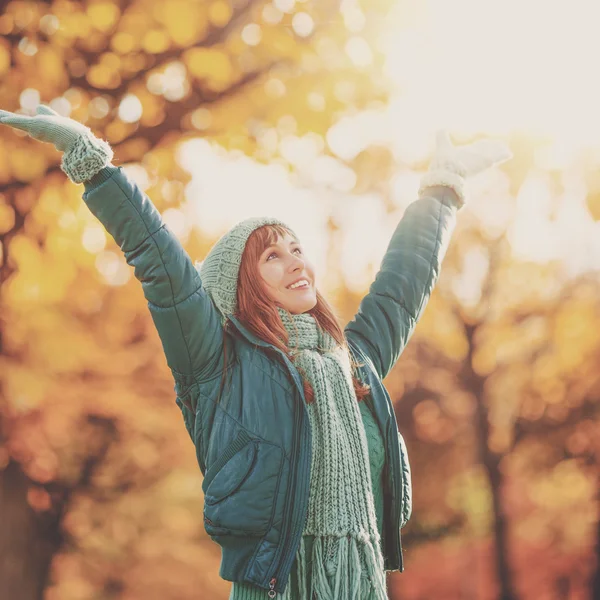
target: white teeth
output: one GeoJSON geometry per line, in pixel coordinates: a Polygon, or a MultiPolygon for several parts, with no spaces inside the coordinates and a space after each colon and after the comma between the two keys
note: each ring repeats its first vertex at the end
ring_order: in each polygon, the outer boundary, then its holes
{"type": "Polygon", "coordinates": [[[289,286],[289,289],[294,289],[301,286],[305,285],[308,286],[308,281],[304,280],[301,280],[289,286]]]}

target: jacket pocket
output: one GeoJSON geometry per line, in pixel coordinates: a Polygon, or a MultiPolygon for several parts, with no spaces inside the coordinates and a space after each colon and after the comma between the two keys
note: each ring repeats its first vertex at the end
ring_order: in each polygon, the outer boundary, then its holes
{"type": "Polygon", "coordinates": [[[206,472],[202,486],[205,495],[204,510],[204,522],[207,533],[212,537],[228,535],[239,536],[261,536],[269,529],[273,516],[282,468],[283,451],[278,446],[252,438],[246,431],[241,430],[225,449],[222,455],[206,472]]]}
{"type": "Polygon", "coordinates": [[[398,432],[402,478],[402,490],[401,513],[401,527],[404,527],[408,522],[412,513],[412,491],[411,470],[406,446],[402,435],[398,432]]]}

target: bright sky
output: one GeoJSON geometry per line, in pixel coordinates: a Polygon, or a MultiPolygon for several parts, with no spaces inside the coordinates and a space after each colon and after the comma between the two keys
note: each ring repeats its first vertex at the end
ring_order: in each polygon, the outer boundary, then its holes
{"type": "MultiPolygon", "coordinates": [[[[398,111],[402,115],[410,114],[419,130],[441,126],[466,132],[486,131],[501,134],[517,129],[549,134],[558,140],[597,144],[600,139],[600,120],[596,117],[600,100],[600,88],[595,72],[597,58],[600,54],[600,39],[597,29],[600,18],[600,4],[595,0],[447,0],[421,0],[410,24],[396,33],[392,24],[386,38],[389,75],[404,93],[398,111]]],[[[397,3],[397,15],[390,20],[396,23],[401,21],[406,2],[397,3]]]]}
{"type": "MultiPolygon", "coordinates": [[[[551,139],[539,156],[540,169],[525,182],[516,199],[509,197],[505,177],[499,172],[484,174],[471,182],[473,199],[468,209],[493,230],[500,223],[511,222],[510,239],[516,254],[536,260],[563,259],[571,273],[600,266],[600,230],[584,211],[585,187],[573,164],[577,152],[586,147],[600,148],[600,87],[596,61],[600,54],[600,2],[594,0],[549,1],[545,0],[399,0],[385,30],[376,40],[387,56],[386,73],[395,92],[387,109],[341,120],[330,130],[326,141],[332,151],[347,160],[374,141],[390,144],[399,162],[411,163],[430,155],[436,128],[446,127],[457,139],[482,132],[503,137],[515,130],[551,139]],[[544,167],[561,166],[567,191],[559,212],[552,217],[551,190],[544,167]]],[[[338,160],[321,157],[312,140],[288,135],[278,140],[299,166],[307,182],[317,173],[320,184],[309,191],[297,188],[281,168],[261,166],[250,159],[229,154],[203,141],[190,142],[180,155],[181,164],[194,175],[187,194],[198,227],[216,236],[247,216],[274,215],[288,222],[298,233],[315,261],[318,275],[324,274],[327,250],[323,242],[325,220],[331,211],[341,222],[346,233],[342,256],[342,270],[350,284],[361,290],[373,279],[366,266],[379,263],[391,234],[406,205],[417,197],[419,173],[401,173],[393,180],[394,198],[399,210],[394,223],[384,213],[377,197],[350,196],[354,176],[338,160]]],[[[352,49],[357,61],[368,59],[358,43],[352,49]]],[[[185,227],[173,214],[172,227],[185,227]]],[[[347,0],[342,6],[357,11],[347,0]]]]}

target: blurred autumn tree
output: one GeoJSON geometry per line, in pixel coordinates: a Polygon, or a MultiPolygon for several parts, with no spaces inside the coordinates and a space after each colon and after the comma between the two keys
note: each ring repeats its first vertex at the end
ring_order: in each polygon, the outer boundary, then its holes
{"type": "Polygon", "coordinates": [[[600,340],[596,332],[600,324],[600,299],[597,275],[587,274],[572,278],[558,261],[541,264],[516,258],[507,240],[509,227],[490,231],[471,213],[461,223],[444,265],[444,274],[415,337],[386,384],[403,401],[398,404],[398,417],[410,448],[414,471],[423,473],[416,488],[415,514],[405,536],[412,561],[406,575],[394,581],[398,597],[410,599],[436,597],[443,591],[444,599],[465,598],[515,600],[519,598],[598,598],[600,537],[598,528],[600,444],[600,340]]]}
{"type": "MultiPolygon", "coordinates": [[[[201,479],[174,400],[170,377],[141,290],[112,240],[108,240],[81,200],[82,187],[72,185],[58,167],[60,157],[52,147],[0,127],[0,596],[15,599],[162,598],[226,597],[230,585],[218,579],[218,550],[203,531],[201,479]]],[[[413,340],[387,381],[413,464],[416,512],[405,534],[407,571],[391,578],[391,599],[600,598],[598,511],[598,376],[600,308],[594,276],[569,277],[560,261],[541,263],[518,258],[511,247],[511,220],[519,221],[514,201],[540,166],[536,154],[544,140],[513,138],[514,160],[474,188],[470,206],[463,211],[437,288],[413,340]]],[[[374,42],[391,0],[309,1],[141,0],[137,2],[10,2],[0,17],[0,107],[32,110],[40,101],[84,123],[113,144],[116,164],[128,164],[164,216],[183,213],[190,175],[176,159],[184,140],[203,137],[262,162],[294,167],[288,138],[311,141],[324,155],[332,154],[327,133],[343,116],[385,104],[388,92],[374,42]]],[[[354,171],[354,192],[381,206],[381,232],[362,231],[365,252],[396,224],[406,206],[394,195],[395,175],[411,177],[426,164],[402,164],[388,147],[376,144],[347,159],[326,157],[354,171]]],[[[343,320],[350,319],[365,291],[345,280],[340,268],[347,234],[339,214],[330,215],[328,284],[343,320]]],[[[586,209],[594,219],[600,215],[598,156],[580,159],[586,209]]],[[[569,192],[559,171],[547,169],[553,210],[569,192]]],[[[191,257],[201,258],[213,242],[193,229],[184,241],[191,257]]]]}
{"type": "MultiPolygon", "coordinates": [[[[0,587],[3,599],[150,598],[226,597],[229,584],[218,579],[218,550],[203,531],[201,479],[178,410],[174,410],[172,382],[140,290],[111,239],[107,239],[81,200],[82,189],[69,182],[59,168],[60,155],[52,148],[5,127],[0,132],[0,349],[0,587]]],[[[387,2],[222,0],[109,0],[78,2],[57,0],[48,2],[18,1],[4,3],[0,23],[0,97],[3,110],[33,110],[40,101],[87,125],[113,145],[116,164],[137,163],[147,175],[147,192],[160,211],[182,207],[189,174],[176,163],[176,147],[186,138],[205,137],[267,163],[279,159],[278,130],[322,137],[338,116],[386,98],[385,84],[378,74],[378,56],[371,53],[370,68],[364,68],[359,55],[383,18],[387,2]]],[[[185,243],[192,257],[202,257],[212,242],[192,233],[185,243]]]]}

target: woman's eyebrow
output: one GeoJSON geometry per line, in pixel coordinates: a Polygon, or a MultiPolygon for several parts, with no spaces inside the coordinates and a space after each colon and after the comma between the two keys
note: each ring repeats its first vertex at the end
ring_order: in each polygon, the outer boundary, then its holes
{"type": "MultiPolygon", "coordinates": [[[[275,247],[277,247],[282,244],[279,242],[274,242],[265,248],[265,251],[275,247]]],[[[300,242],[294,239],[292,239],[289,243],[290,246],[296,244],[300,245],[300,242]]]]}

